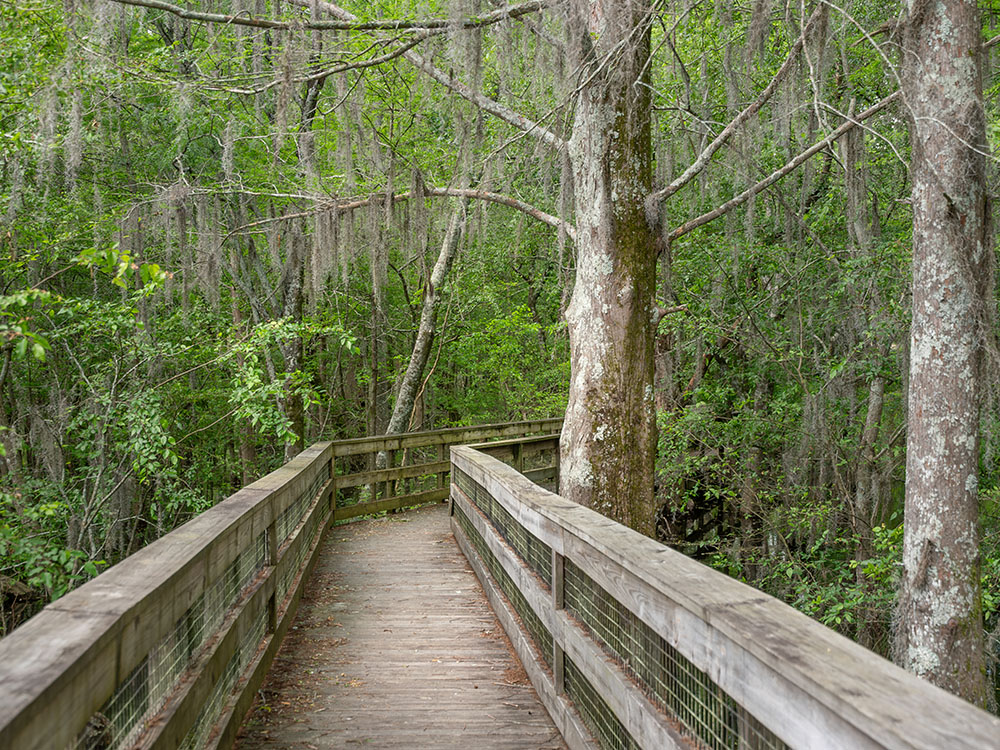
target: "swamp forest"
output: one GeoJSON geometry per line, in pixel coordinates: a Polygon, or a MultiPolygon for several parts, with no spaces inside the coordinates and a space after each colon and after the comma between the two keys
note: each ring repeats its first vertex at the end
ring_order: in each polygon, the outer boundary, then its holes
{"type": "Polygon", "coordinates": [[[0,636],[39,609],[319,441],[562,416],[560,493],[763,590],[921,676],[996,712],[1000,650],[1000,358],[995,236],[1000,144],[1000,7],[991,0],[342,0],[0,0],[0,636]]]}

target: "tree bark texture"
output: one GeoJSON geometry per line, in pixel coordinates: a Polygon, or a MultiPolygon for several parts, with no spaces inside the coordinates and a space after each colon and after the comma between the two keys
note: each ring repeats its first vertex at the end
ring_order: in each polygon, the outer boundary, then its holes
{"type": "Polygon", "coordinates": [[[568,406],[562,435],[560,493],[650,536],[654,534],[653,480],[656,438],[653,386],[654,363],[651,318],[655,279],[654,236],[645,217],[644,201],[651,191],[652,152],[647,64],[649,56],[648,5],[632,0],[608,3],[574,0],[569,6],[570,45],[581,73],[572,134],[568,145],[575,195],[577,266],[575,288],[566,312],[571,348],[571,380],[568,406]]]}
{"type": "Polygon", "coordinates": [[[437,308],[440,298],[439,290],[448,274],[459,246],[464,227],[468,199],[463,199],[460,206],[453,213],[437,260],[424,290],[420,323],[409,363],[400,385],[398,395],[386,429],[387,434],[401,433],[407,430],[420,384],[430,353],[435,332],[437,308]]]}
{"type": "Polygon", "coordinates": [[[897,654],[908,669],[978,705],[984,705],[986,692],[981,597],[977,491],[978,485],[980,375],[991,268],[986,229],[985,163],[985,125],[980,68],[981,32],[979,13],[973,0],[908,0],[909,15],[904,44],[903,95],[911,123],[913,199],[913,282],[905,508],[904,561],[897,654]]]}

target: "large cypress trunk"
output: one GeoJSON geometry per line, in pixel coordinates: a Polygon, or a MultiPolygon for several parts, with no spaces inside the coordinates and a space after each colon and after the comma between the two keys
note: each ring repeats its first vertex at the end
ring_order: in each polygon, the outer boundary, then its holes
{"type": "Polygon", "coordinates": [[[914,229],[913,236],[913,286],[903,572],[898,652],[906,668],[980,706],[985,700],[977,493],[981,364],[991,270],[986,228],[985,163],[985,128],[980,71],[981,30],[977,5],[969,0],[908,0],[909,22],[905,40],[903,90],[911,122],[914,229]]]}
{"type": "Polygon", "coordinates": [[[655,239],[644,214],[644,199],[651,191],[650,101],[646,70],[649,55],[648,8],[632,0],[610,3],[575,0],[570,7],[571,44],[583,82],[577,101],[572,136],[568,145],[575,191],[577,274],[572,298],[566,313],[571,345],[571,388],[561,444],[561,493],[652,537],[654,531],[653,475],[656,441],[653,389],[654,368],[651,311],[655,281],[655,239]]]}

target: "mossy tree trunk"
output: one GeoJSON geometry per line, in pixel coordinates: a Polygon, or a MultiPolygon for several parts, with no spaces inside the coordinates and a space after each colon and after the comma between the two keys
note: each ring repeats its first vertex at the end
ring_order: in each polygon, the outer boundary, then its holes
{"type": "Polygon", "coordinates": [[[574,292],[566,313],[571,345],[571,385],[561,444],[561,493],[652,537],[654,531],[653,479],[656,439],[653,393],[654,362],[651,318],[656,266],[655,238],[645,216],[644,200],[651,191],[652,150],[650,125],[648,5],[630,0],[614,3],[575,0],[570,6],[570,44],[581,81],[571,139],[568,144],[574,187],[576,221],[577,271],[574,292]]]}

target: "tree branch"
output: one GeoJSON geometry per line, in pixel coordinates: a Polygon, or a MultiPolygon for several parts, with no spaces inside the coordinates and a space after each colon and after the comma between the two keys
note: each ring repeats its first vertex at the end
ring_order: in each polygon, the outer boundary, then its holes
{"type": "Polygon", "coordinates": [[[737,129],[751,117],[755,115],[770,98],[792,67],[803,47],[805,38],[809,30],[822,13],[823,7],[821,4],[814,10],[788,54],[787,58],[757,99],[737,115],[716,137],[684,172],[667,186],[651,194],[647,199],[646,205],[647,217],[651,225],[657,225],[659,216],[659,204],[674,194],[704,170],[712,156],[717,152],[737,129]]]}
{"type": "Polygon", "coordinates": [[[525,3],[505,6],[485,15],[469,18],[457,23],[444,19],[360,21],[353,17],[330,21],[298,21],[290,22],[240,15],[232,15],[194,11],[160,0],[113,0],[117,3],[165,11],[185,19],[206,22],[248,26],[258,28],[292,30],[304,29],[313,30],[338,30],[367,31],[384,30],[399,31],[403,30],[418,31],[436,30],[440,33],[457,26],[466,29],[478,28],[539,11],[548,5],[547,0],[529,0],[525,3]]]}
{"type": "Polygon", "coordinates": [[[442,71],[421,55],[411,50],[402,55],[414,66],[453,92],[485,111],[545,143],[557,150],[562,150],[566,142],[553,132],[521,114],[478,92],[442,71]]]}
{"type": "MultiPolygon", "coordinates": [[[[476,106],[554,148],[561,151],[565,145],[564,140],[550,130],[509,108],[479,93],[437,68],[428,60],[411,49],[402,54],[405,59],[439,83],[476,106]]],[[[342,21],[357,23],[357,17],[344,9],[326,0],[290,0],[292,4],[302,7],[316,7],[342,21]]],[[[501,11],[495,11],[484,17],[492,17],[501,11]]],[[[495,20],[511,17],[509,13],[495,20]]]]}
{"type": "MultiPolygon", "coordinates": [[[[441,188],[425,187],[424,196],[453,197],[483,200],[496,203],[510,207],[556,229],[563,228],[569,238],[575,241],[576,235],[575,228],[572,224],[514,197],[488,191],[466,188],[441,188]]],[[[365,197],[355,197],[320,201],[310,210],[257,220],[234,228],[222,239],[224,241],[239,233],[275,222],[307,217],[315,215],[317,211],[333,210],[344,211],[360,208],[376,203],[383,203],[386,199],[385,193],[378,193],[365,197]]],[[[393,203],[409,200],[411,196],[410,190],[392,195],[393,203]]]]}
{"type": "Polygon", "coordinates": [[[668,244],[699,227],[727,213],[778,181],[817,153],[828,147],[853,128],[882,110],[899,98],[901,92],[897,91],[882,100],[875,105],[842,124],[825,138],[819,141],[759,182],[715,209],[683,224],[672,231],[666,238],[668,244]]]}

